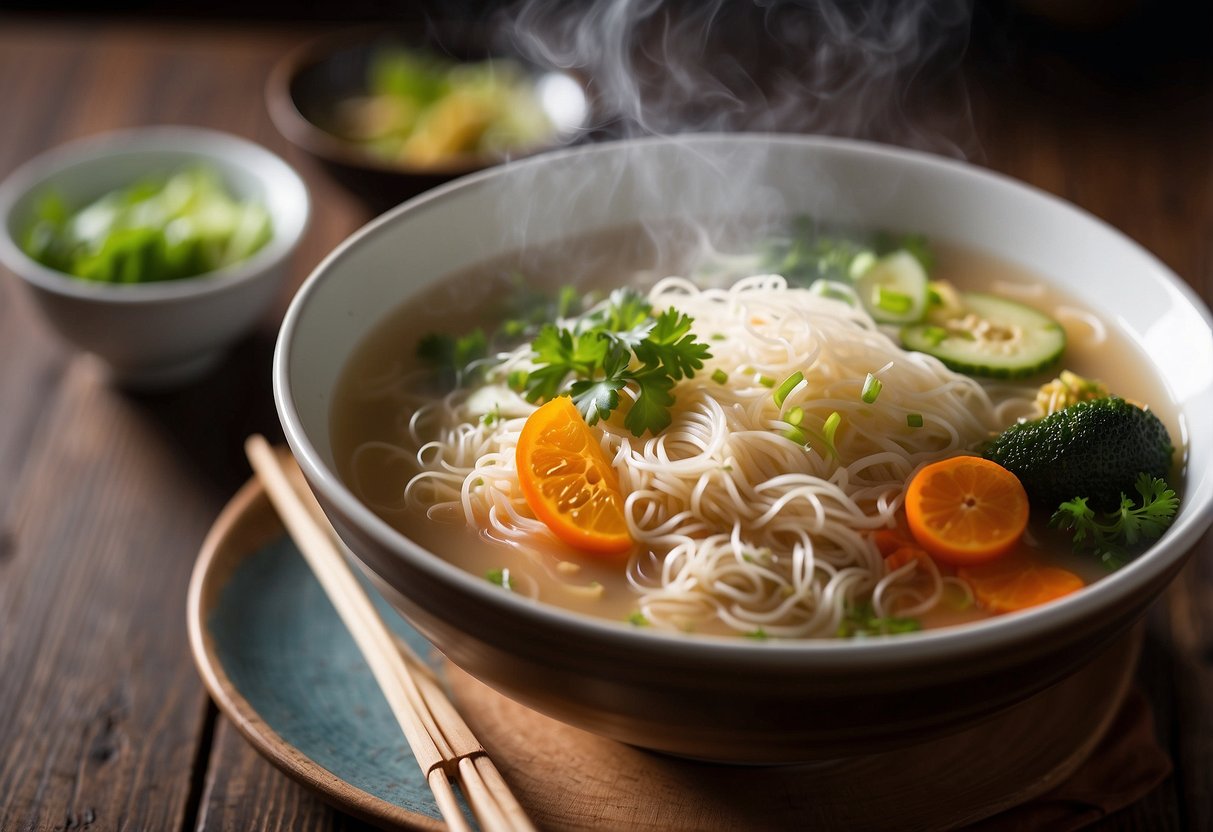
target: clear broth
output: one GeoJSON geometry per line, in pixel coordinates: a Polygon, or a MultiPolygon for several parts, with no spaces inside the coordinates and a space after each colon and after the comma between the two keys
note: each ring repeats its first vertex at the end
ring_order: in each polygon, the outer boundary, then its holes
{"type": "MultiPolygon", "coordinates": [[[[339,474],[384,520],[423,547],[478,577],[505,568],[541,601],[600,618],[623,622],[635,609],[636,595],[626,582],[621,565],[566,550],[523,550],[486,539],[464,524],[462,516],[437,521],[416,510],[384,508],[402,500],[403,487],[414,472],[397,463],[377,470],[351,470],[355,447],[369,440],[406,444],[400,408],[391,396],[376,397],[365,392],[376,381],[415,366],[419,339],[432,331],[459,335],[477,327],[495,324],[519,274],[526,275],[526,286],[551,291],[568,283],[585,291],[624,284],[644,286],[667,274],[687,274],[699,257],[692,233],[670,229],[661,234],[626,228],[567,241],[556,247],[512,254],[447,277],[395,311],[371,331],[347,364],[334,396],[331,437],[339,474]]],[[[1022,300],[1056,315],[1067,331],[1068,344],[1062,367],[1105,382],[1115,394],[1150,405],[1165,423],[1177,445],[1182,437],[1174,405],[1134,343],[1111,323],[1105,323],[1107,338],[1096,346],[1089,327],[1079,316],[1058,313],[1062,309],[1088,310],[1022,267],[975,250],[932,241],[936,262],[931,278],[949,281],[961,289],[989,291],[1022,300]]],[[[1106,574],[1095,560],[1073,555],[1056,534],[1038,525],[1030,532],[1058,563],[1091,582],[1106,574]]],[[[989,616],[972,607],[960,613],[939,608],[922,619],[925,627],[949,626],[989,616]]],[[[1025,384],[1043,383],[1054,375],[1055,370],[1025,384]]]]}

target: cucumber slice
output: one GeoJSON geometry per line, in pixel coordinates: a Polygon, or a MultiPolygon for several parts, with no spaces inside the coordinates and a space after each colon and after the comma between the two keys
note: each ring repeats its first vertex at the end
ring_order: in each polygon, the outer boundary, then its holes
{"type": "Polygon", "coordinates": [[[906,348],[935,356],[951,369],[967,374],[1001,378],[1017,378],[1035,374],[1056,362],[1065,350],[1066,336],[1062,326],[1046,314],[1018,302],[983,293],[962,293],[960,297],[964,309],[942,321],[909,325],[901,329],[901,341],[906,348]]]}
{"type": "Polygon", "coordinates": [[[906,324],[920,321],[925,314],[928,295],[928,280],[927,275],[919,260],[907,251],[898,250],[878,259],[855,280],[856,291],[865,308],[877,322],[906,324]]]}

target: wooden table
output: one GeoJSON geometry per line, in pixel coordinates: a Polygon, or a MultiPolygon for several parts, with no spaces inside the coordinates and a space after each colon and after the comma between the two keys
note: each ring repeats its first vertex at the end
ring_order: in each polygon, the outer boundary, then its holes
{"type": "MultiPolygon", "coordinates": [[[[267,119],[260,92],[268,70],[281,53],[315,31],[258,25],[0,19],[0,177],[43,148],[105,129],[156,123],[200,124],[246,136],[282,154],[305,174],[315,202],[314,222],[294,262],[293,282],[255,336],[242,344],[217,374],[177,394],[134,396],[109,389],[96,363],[57,342],[13,279],[0,280],[0,829],[360,829],[262,760],[209,701],[188,654],[184,616],[186,585],[200,542],[222,505],[249,475],[240,447],[251,431],[280,436],[270,397],[270,359],[276,326],[293,290],[322,256],[371,214],[283,141],[267,119]]],[[[1047,52],[1009,71],[977,62],[974,120],[961,130],[982,149],[974,160],[1066,198],[1107,220],[1149,248],[1208,300],[1213,299],[1213,91],[1206,65],[1167,77],[1167,66],[1126,80],[1088,73],[1047,52]]],[[[1152,611],[1139,677],[1154,710],[1159,738],[1174,758],[1175,774],[1138,804],[1103,822],[1101,829],[1213,829],[1213,539],[1206,534],[1182,576],[1152,611]]]]}

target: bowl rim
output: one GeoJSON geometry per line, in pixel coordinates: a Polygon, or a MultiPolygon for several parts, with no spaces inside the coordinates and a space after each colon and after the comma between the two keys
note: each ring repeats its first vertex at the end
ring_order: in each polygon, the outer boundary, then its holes
{"type": "Polygon", "coordinates": [[[111,130],[75,139],[56,146],[25,161],[0,183],[0,262],[27,283],[54,294],[108,304],[139,304],[193,298],[223,291],[256,279],[290,257],[297,249],[311,221],[312,205],[310,193],[302,177],[286,161],[260,144],[233,134],[208,128],[181,125],[158,125],[111,130]],[[275,225],[269,242],[251,256],[231,265],[189,277],[144,283],[112,284],[81,279],[48,267],[28,256],[9,232],[9,218],[17,204],[65,168],[94,166],[116,157],[136,157],[149,150],[222,160],[242,170],[244,175],[269,188],[286,185],[299,203],[298,220],[281,228],[282,216],[270,213],[275,225]],[[244,158],[256,158],[256,165],[245,164],[244,158]]]}
{"type": "MultiPolygon", "coordinates": [[[[587,112],[580,129],[564,133],[558,131],[548,140],[518,148],[507,155],[463,154],[434,164],[421,166],[382,158],[364,150],[355,142],[346,141],[324,129],[303,114],[292,91],[292,83],[302,72],[317,66],[339,52],[353,49],[379,41],[404,43],[407,37],[415,36],[423,40],[445,34],[468,40],[473,27],[430,21],[424,26],[411,27],[402,22],[388,27],[368,25],[353,27],[316,36],[297,45],[284,54],[272,67],[264,85],[264,96],[270,119],[284,138],[326,162],[388,175],[411,177],[456,177],[479,171],[489,166],[568,146],[591,125],[591,96],[575,73],[559,69],[551,69],[576,80],[586,98],[587,112]]],[[[428,48],[424,42],[415,48],[428,48]]]]}
{"type": "MultiPolygon", "coordinates": [[[[1040,607],[955,626],[898,635],[894,638],[848,639],[816,638],[758,641],[726,636],[668,633],[597,618],[506,593],[462,570],[407,538],[368,509],[324,462],[305,432],[291,393],[290,369],[293,337],[316,290],[351,249],[391,229],[402,217],[530,166],[559,164],[597,154],[625,152],[650,144],[728,145],[751,142],[798,145],[858,156],[894,158],[898,163],[934,169],[941,174],[981,180],[981,187],[1026,194],[1059,207],[1137,250],[1198,314],[1213,340],[1213,314],[1193,289],[1141,245],[1091,213],[1047,191],[970,163],[882,143],[811,135],[753,133],[739,134],[704,133],[611,141],[560,150],[468,175],[416,196],[368,223],[341,243],[315,267],[291,301],[280,328],[273,361],[274,400],[287,441],[313,487],[379,545],[436,581],[454,584],[457,590],[501,611],[536,625],[557,626],[570,638],[626,644],[627,649],[678,661],[725,661],[734,667],[812,670],[894,669],[925,661],[949,660],[1026,643],[1116,608],[1146,584],[1177,567],[1213,521],[1213,489],[1197,507],[1188,509],[1158,542],[1137,556],[1131,563],[1074,594],[1040,607]]],[[[1213,473],[1195,472],[1205,480],[1213,481],[1213,473]]]]}

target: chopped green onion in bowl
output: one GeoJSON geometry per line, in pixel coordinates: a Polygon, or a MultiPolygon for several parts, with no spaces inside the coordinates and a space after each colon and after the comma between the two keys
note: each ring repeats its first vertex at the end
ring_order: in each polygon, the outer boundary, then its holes
{"type": "Polygon", "coordinates": [[[83,280],[115,284],[147,283],[192,277],[227,267],[251,257],[271,239],[273,232],[269,211],[260,199],[239,199],[229,193],[219,175],[209,167],[192,166],[161,177],[141,179],[126,187],[111,191],[73,212],[56,192],[46,193],[36,205],[35,217],[20,244],[29,257],[48,267],[83,280]]]}

